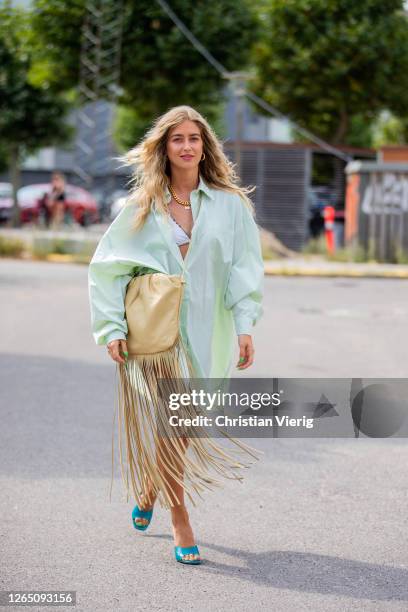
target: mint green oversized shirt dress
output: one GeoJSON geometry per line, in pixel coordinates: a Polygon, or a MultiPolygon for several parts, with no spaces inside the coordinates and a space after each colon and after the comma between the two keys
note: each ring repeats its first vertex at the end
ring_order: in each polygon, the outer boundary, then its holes
{"type": "MultiPolygon", "coordinates": [[[[199,187],[191,193],[190,199],[194,223],[189,248],[184,260],[174,238],[171,226],[166,215],[157,210],[154,203],[143,227],[136,232],[130,228],[136,211],[136,204],[126,204],[105,232],[99,242],[88,268],[88,280],[92,333],[97,345],[104,345],[115,339],[126,339],[127,325],[124,313],[124,300],[128,283],[135,274],[147,271],[155,271],[170,274],[181,274],[184,266],[186,281],[180,315],[180,331],[199,378],[229,378],[237,344],[237,334],[252,334],[252,329],[263,313],[262,305],[264,276],[264,264],[261,251],[259,230],[250,210],[237,194],[209,187],[200,175],[199,187]]],[[[171,199],[170,191],[166,189],[167,202],[171,199]]]]}

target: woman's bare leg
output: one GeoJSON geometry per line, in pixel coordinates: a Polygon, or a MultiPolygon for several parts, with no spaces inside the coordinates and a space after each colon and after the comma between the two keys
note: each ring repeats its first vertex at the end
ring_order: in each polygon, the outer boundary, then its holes
{"type": "MultiPolygon", "coordinates": [[[[148,492],[146,496],[142,494],[143,502],[139,505],[139,509],[146,511],[152,509],[156,499],[156,495],[153,493],[153,489],[150,483],[147,488],[148,492]]],[[[149,523],[148,519],[141,517],[135,519],[136,525],[143,526],[149,523]]]]}
{"type": "MultiPolygon", "coordinates": [[[[159,437],[156,449],[156,459],[158,468],[165,483],[166,493],[170,498],[173,505],[172,510],[172,516],[173,526],[176,524],[181,531],[185,531],[184,527],[186,522],[188,523],[188,516],[184,501],[184,488],[170,472],[175,472],[179,480],[183,481],[183,464],[181,460],[177,460],[177,454],[176,449],[168,450],[168,444],[172,443],[173,440],[159,437]]],[[[143,510],[152,510],[158,494],[154,492],[151,481],[149,481],[147,487],[147,492],[143,496],[143,501],[139,507],[143,510]]],[[[194,544],[192,532],[182,536],[183,543],[176,541],[176,545],[185,546],[191,546],[194,544]]],[[[188,446],[188,439],[179,437],[178,441],[185,453],[188,446]]],[[[146,525],[149,521],[144,518],[139,518],[135,521],[140,525],[146,525]]],[[[180,538],[175,533],[175,539],[179,540],[180,538]]]]}
{"type": "MultiPolygon", "coordinates": [[[[172,505],[171,510],[171,516],[173,528],[174,541],[176,546],[187,547],[193,546],[195,543],[193,532],[189,521],[189,517],[184,500],[184,488],[172,475],[166,466],[170,466],[172,471],[176,473],[178,480],[183,481],[184,473],[183,462],[177,459],[178,453],[168,447],[175,438],[165,438],[159,437],[156,449],[156,456],[157,466],[164,480],[167,493],[170,497],[172,505]]],[[[153,493],[153,489],[150,485],[146,498],[146,506],[143,505],[143,509],[151,509],[155,501],[157,495],[153,493]]],[[[180,443],[185,454],[189,443],[188,438],[177,438],[175,444],[180,443]]],[[[197,560],[201,556],[194,554],[185,555],[185,560],[197,560]]],[[[158,378],[167,376],[166,370],[155,373],[158,378]]],[[[170,373],[167,377],[171,378],[170,373]]],[[[145,521],[140,524],[145,524],[145,521]]]]}
{"type": "MultiPolygon", "coordinates": [[[[172,459],[163,440],[159,446],[158,461],[158,466],[165,480],[168,493],[172,500],[171,515],[173,530],[174,541],[176,546],[187,547],[195,545],[195,541],[192,529],[190,524],[188,512],[184,500],[184,488],[176,479],[166,472],[166,459],[176,472],[178,478],[183,481],[183,465],[181,461],[177,461],[172,453],[172,459]]],[[[181,438],[177,439],[182,443],[185,453],[189,443],[187,438],[181,438]]],[[[185,556],[185,560],[196,560],[201,557],[196,554],[190,554],[185,556]]]]}

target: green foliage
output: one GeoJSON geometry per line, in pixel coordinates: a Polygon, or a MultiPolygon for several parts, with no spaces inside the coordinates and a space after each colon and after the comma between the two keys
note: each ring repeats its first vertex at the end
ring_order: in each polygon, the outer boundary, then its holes
{"type": "Polygon", "coordinates": [[[1,140],[1,137],[0,139],[0,173],[4,172],[7,168],[8,164],[7,155],[7,149],[5,145],[1,140]]]}
{"type": "Polygon", "coordinates": [[[129,150],[143,135],[145,131],[148,127],[148,123],[139,116],[136,108],[128,106],[119,106],[116,113],[113,128],[113,136],[121,151],[129,150]]]}
{"type": "MultiPolygon", "coordinates": [[[[124,0],[121,77],[120,86],[124,92],[119,101],[121,108],[117,121],[118,144],[122,149],[134,144],[143,134],[153,119],[173,106],[181,104],[188,104],[196,108],[210,121],[220,126],[222,111],[222,91],[227,83],[192,45],[164,12],[159,5],[148,0],[124,0]]],[[[244,69],[249,59],[249,49],[256,38],[258,30],[257,21],[248,0],[173,0],[171,7],[195,35],[228,70],[244,69]]],[[[42,75],[53,90],[65,90],[76,86],[78,82],[81,39],[81,27],[85,14],[85,0],[34,0],[33,36],[38,41],[36,75],[42,75]]]]}
{"type": "Polygon", "coordinates": [[[65,91],[77,86],[79,77],[79,57],[81,41],[81,29],[85,14],[86,0],[34,0],[33,5],[33,11],[31,22],[32,43],[35,50],[35,62],[32,69],[32,77],[56,91],[65,91]]]}
{"type": "Polygon", "coordinates": [[[378,148],[385,145],[402,145],[408,143],[408,116],[404,117],[397,117],[390,113],[382,113],[376,122],[373,129],[373,145],[378,148]]]}
{"type": "Polygon", "coordinates": [[[0,257],[20,257],[25,250],[25,246],[24,242],[16,238],[13,238],[2,235],[0,235],[0,257]]]}
{"type": "Polygon", "coordinates": [[[60,237],[38,236],[33,239],[30,252],[32,256],[38,259],[45,259],[51,254],[72,256],[72,261],[88,261],[91,259],[96,247],[96,241],[91,239],[89,240],[82,240],[60,237]]]}
{"type": "Polygon", "coordinates": [[[29,16],[22,11],[1,8],[0,13],[0,147],[8,156],[12,149],[18,151],[19,156],[35,151],[39,147],[66,141],[72,134],[72,129],[63,122],[64,117],[69,108],[69,104],[63,96],[58,96],[45,85],[33,85],[30,79],[30,72],[32,65],[32,54],[27,33],[29,26],[29,16]]]}
{"type": "Polygon", "coordinates": [[[396,263],[399,264],[404,264],[404,265],[408,264],[408,251],[403,249],[399,246],[396,250],[396,263]]]}
{"type": "MultiPolygon", "coordinates": [[[[150,128],[151,120],[146,118],[141,117],[136,108],[129,106],[119,106],[114,123],[113,132],[114,139],[120,150],[125,151],[133,147],[144,135],[146,131],[150,128]]],[[[225,108],[225,103],[222,99],[214,108],[210,109],[204,104],[204,108],[197,106],[194,107],[210,120],[212,126],[219,138],[226,139],[224,116],[225,108]]]]}
{"type": "MultiPolygon", "coordinates": [[[[212,116],[211,110],[217,106],[220,98],[220,91],[227,83],[191,44],[158,5],[147,0],[127,3],[128,12],[125,21],[122,80],[130,101],[136,104],[141,116],[149,118],[174,105],[187,103],[212,116]]],[[[256,23],[246,1],[240,0],[200,0],[193,2],[189,0],[174,0],[171,4],[172,8],[201,42],[229,70],[243,69],[249,61],[248,47],[254,42],[256,34],[256,23]]]]}
{"type": "Polygon", "coordinates": [[[360,3],[353,0],[264,0],[259,11],[259,20],[264,32],[254,47],[253,58],[257,68],[257,76],[253,85],[253,90],[306,127],[335,143],[345,143],[366,145],[370,138],[370,133],[361,129],[364,125],[369,126],[383,108],[389,108],[399,115],[405,115],[408,102],[408,23],[402,8],[402,0],[366,0],[360,3]],[[364,137],[359,140],[358,133],[364,137]]]}
{"type": "Polygon", "coordinates": [[[316,238],[312,238],[306,243],[301,252],[304,256],[313,255],[320,255],[324,260],[343,263],[352,262],[360,263],[375,262],[375,259],[360,245],[348,246],[336,248],[334,253],[328,253],[327,248],[325,235],[323,233],[316,238]]]}
{"type": "Polygon", "coordinates": [[[347,144],[351,146],[360,147],[365,147],[369,148],[373,146],[373,140],[374,128],[376,117],[367,119],[364,114],[358,114],[350,115],[350,123],[347,135],[347,144]]]}
{"type": "Polygon", "coordinates": [[[305,255],[327,255],[327,250],[325,237],[322,233],[321,235],[315,238],[311,238],[303,247],[300,252],[305,255]]]}
{"type": "Polygon", "coordinates": [[[343,247],[336,249],[333,254],[328,253],[326,256],[328,261],[347,263],[353,262],[358,263],[363,263],[374,262],[376,261],[369,257],[368,256],[364,249],[361,245],[357,245],[353,247],[343,247]]]}
{"type": "Polygon", "coordinates": [[[273,249],[263,244],[261,246],[263,260],[266,261],[278,261],[282,259],[282,256],[274,251],[273,249]]]}

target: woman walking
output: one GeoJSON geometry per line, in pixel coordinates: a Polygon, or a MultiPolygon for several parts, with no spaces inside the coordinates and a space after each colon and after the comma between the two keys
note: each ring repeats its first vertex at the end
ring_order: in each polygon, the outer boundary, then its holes
{"type": "MultiPolygon", "coordinates": [[[[179,318],[179,330],[195,377],[225,379],[230,376],[236,340],[239,348],[238,370],[243,370],[251,366],[254,359],[252,329],[263,313],[262,305],[264,268],[258,228],[255,222],[253,206],[248,196],[251,190],[237,186],[238,179],[215,134],[203,116],[189,106],[178,106],[171,109],[156,120],[141,142],[121,159],[134,168],[134,184],[125,205],[100,240],[89,267],[89,293],[93,336],[97,345],[106,345],[109,354],[123,373],[127,360],[127,324],[124,304],[128,284],[135,275],[162,273],[170,275],[184,273],[185,283],[179,318]]],[[[155,500],[171,510],[176,560],[188,564],[199,564],[200,559],[184,500],[185,491],[192,498],[183,477],[189,477],[195,491],[214,482],[206,469],[211,465],[225,475],[229,469],[248,466],[230,460],[230,456],[216,446],[203,440],[193,446],[199,457],[200,470],[187,459],[189,440],[183,438],[183,453],[177,452],[157,441],[156,461],[144,461],[142,470],[151,470],[139,478],[138,484],[143,493],[135,492],[138,503],[132,513],[134,528],[144,531],[150,523],[155,500]],[[165,468],[172,461],[172,473],[165,468]]],[[[146,457],[149,450],[139,439],[140,455],[146,457]]],[[[134,419],[143,419],[137,410],[134,419]]]]}

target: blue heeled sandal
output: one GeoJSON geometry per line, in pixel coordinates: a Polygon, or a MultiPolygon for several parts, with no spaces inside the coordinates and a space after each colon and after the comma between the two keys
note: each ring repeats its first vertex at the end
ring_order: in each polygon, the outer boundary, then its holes
{"type": "Polygon", "coordinates": [[[183,560],[183,555],[194,554],[198,555],[200,554],[197,546],[186,547],[176,546],[174,548],[175,557],[178,562],[185,564],[201,564],[201,559],[187,560],[183,560]]]}
{"type": "Polygon", "coordinates": [[[147,529],[150,524],[152,518],[153,510],[154,509],[148,510],[142,510],[136,505],[132,513],[132,521],[133,525],[137,530],[144,531],[147,529]],[[150,522],[144,525],[137,525],[136,520],[141,518],[146,519],[150,522]]]}

